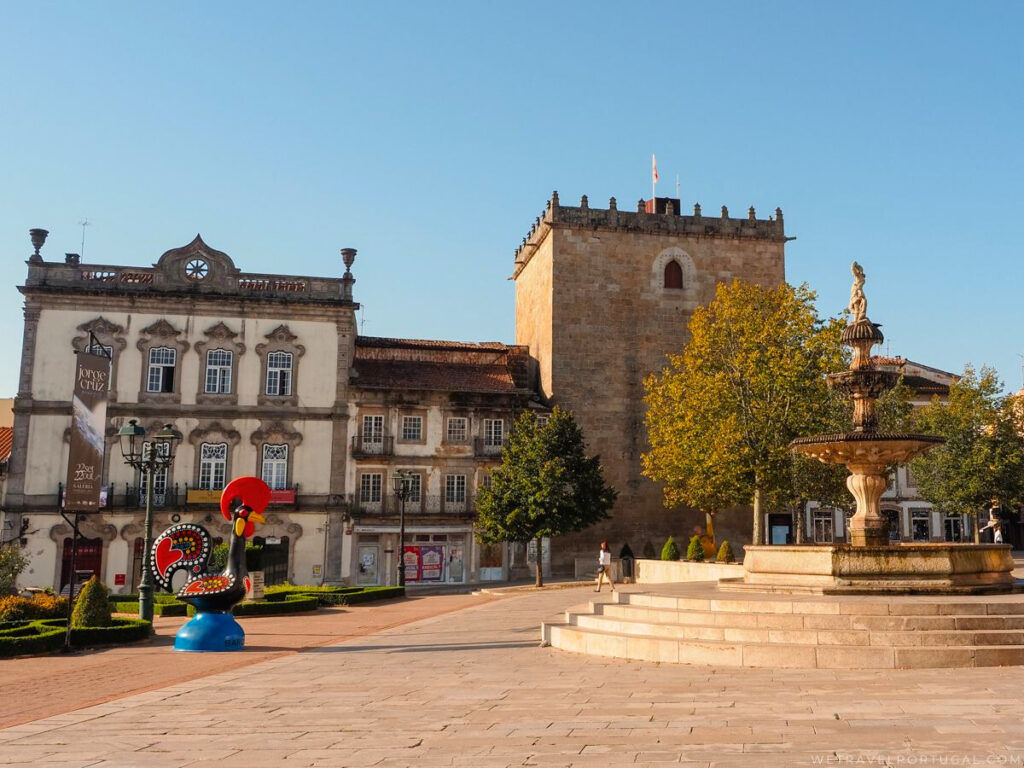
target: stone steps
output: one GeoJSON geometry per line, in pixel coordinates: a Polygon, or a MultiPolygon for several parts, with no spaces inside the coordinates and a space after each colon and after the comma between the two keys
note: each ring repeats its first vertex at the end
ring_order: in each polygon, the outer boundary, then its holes
{"type": "Polygon", "coordinates": [[[875,598],[767,597],[763,594],[744,599],[721,599],[705,585],[695,596],[617,592],[612,603],[589,603],[567,610],[564,620],[543,625],[542,639],[556,648],[593,655],[672,663],[779,668],[863,669],[884,668],[931,668],[1024,665],[1024,598],[1009,596],[964,598],[906,597],[884,601],[875,598]]]}

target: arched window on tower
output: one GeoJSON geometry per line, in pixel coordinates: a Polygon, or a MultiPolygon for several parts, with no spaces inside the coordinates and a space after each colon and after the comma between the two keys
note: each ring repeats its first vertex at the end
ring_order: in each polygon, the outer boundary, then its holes
{"type": "Polygon", "coordinates": [[[683,289],[683,280],[682,269],[680,265],[676,260],[672,259],[666,265],[664,271],[664,287],[672,289],[683,289]]]}

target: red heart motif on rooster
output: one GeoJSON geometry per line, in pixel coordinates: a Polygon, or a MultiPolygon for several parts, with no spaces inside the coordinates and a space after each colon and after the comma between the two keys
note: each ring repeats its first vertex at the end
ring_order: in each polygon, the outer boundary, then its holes
{"type": "Polygon", "coordinates": [[[157,571],[164,579],[169,568],[185,556],[182,550],[174,548],[174,543],[171,538],[163,538],[157,545],[154,558],[157,571]]]}

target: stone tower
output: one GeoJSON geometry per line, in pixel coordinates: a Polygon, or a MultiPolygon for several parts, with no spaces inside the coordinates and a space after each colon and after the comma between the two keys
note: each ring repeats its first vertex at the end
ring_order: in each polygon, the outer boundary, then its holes
{"type": "MultiPolygon", "coordinates": [[[[697,514],[666,511],[659,486],[641,475],[640,459],[647,446],[644,422],[643,379],[666,365],[666,354],[682,351],[694,308],[713,299],[716,283],[742,278],[768,287],[783,283],[785,235],[781,209],[766,220],[757,218],[752,206],[746,218],[731,218],[723,205],[720,217],[704,217],[698,204],[691,215],[680,215],[679,199],[661,198],[639,202],[636,211],[619,211],[613,197],[607,209],[590,208],[584,195],[578,207],[561,206],[556,192],[515,254],[516,314],[516,344],[527,345],[538,364],[538,382],[544,401],[573,411],[586,439],[588,452],[600,454],[607,480],[620,492],[611,520],[556,542],[552,556],[556,569],[567,570],[574,557],[596,557],[597,542],[607,538],[615,556],[626,542],[638,557],[647,543],[659,550],[668,534],[682,535],[704,520],[697,514]]],[[[718,535],[740,543],[750,540],[749,514],[718,518],[718,535]]]]}

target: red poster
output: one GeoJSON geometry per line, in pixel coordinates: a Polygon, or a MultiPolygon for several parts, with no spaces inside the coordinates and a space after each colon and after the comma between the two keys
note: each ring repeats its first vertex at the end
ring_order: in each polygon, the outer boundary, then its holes
{"type": "Polygon", "coordinates": [[[405,579],[406,583],[415,582],[419,582],[421,578],[420,547],[413,545],[408,545],[404,546],[403,563],[405,570],[405,579]]]}

